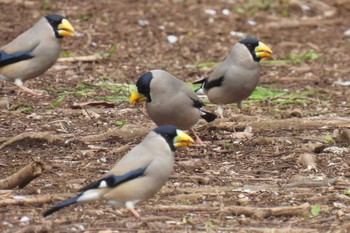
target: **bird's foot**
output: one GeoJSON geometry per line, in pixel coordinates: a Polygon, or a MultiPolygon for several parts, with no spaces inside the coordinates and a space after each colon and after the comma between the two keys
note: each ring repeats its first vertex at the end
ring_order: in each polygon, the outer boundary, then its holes
{"type": "Polygon", "coordinates": [[[194,131],[195,130],[191,130],[191,131],[195,138],[195,144],[201,145],[205,145],[208,143],[203,142],[199,137],[194,131]]]}
{"type": "Polygon", "coordinates": [[[128,208],[128,209],[136,218],[140,218],[140,216],[138,212],[133,208],[128,208]]]}
{"type": "Polygon", "coordinates": [[[20,88],[20,92],[22,92],[30,94],[34,96],[48,96],[47,92],[43,91],[37,92],[24,86],[17,86],[20,88]]]}
{"type": "Polygon", "coordinates": [[[223,113],[224,109],[223,111],[223,106],[222,105],[218,105],[217,108],[216,112],[217,112],[221,119],[224,119],[223,113]]]}

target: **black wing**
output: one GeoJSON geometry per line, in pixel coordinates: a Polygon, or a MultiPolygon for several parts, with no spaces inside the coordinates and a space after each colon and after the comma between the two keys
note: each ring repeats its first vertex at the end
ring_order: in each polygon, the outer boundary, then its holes
{"type": "Polygon", "coordinates": [[[123,183],[128,181],[139,177],[143,175],[146,170],[148,166],[147,164],[147,166],[133,170],[123,175],[119,176],[111,174],[89,185],[85,187],[81,190],[83,192],[90,189],[94,189],[101,188],[104,186],[110,188],[116,187],[117,186],[123,183]]]}
{"type": "Polygon", "coordinates": [[[219,78],[208,82],[208,81],[204,83],[204,86],[203,84],[204,89],[209,89],[215,87],[217,87],[221,86],[224,80],[224,76],[223,76],[219,78]]]}
{"type": "Polygon", "coordinates": [[[31,50],[21,51],[9,54],[4,51],[0,51],[0,67],[2,67],[11,64],[21,61],[30,59],[34,57],[31,53],[33,50],[33,49],[31,50]]]}

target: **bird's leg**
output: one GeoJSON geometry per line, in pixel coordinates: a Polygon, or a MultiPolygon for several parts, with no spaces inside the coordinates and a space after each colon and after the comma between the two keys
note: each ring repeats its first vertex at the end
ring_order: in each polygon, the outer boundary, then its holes
{"type": "Polygon", "coordinates": [[[24,92],[31,94],[31,95],[40,96],[43,94],[35,92],[34,91],[24,86],[22,80],[18,79],[15,80],[15,85],[16,85],[24,92]]]}
{"type": "Polygon", "coordinates": [[[217,111],[221,119],[223,119],[224,118],[223,113],[223,106],[222,105],[218,105],[217,107],[217,111]]]}
{"type": "Polygon", "coordinates": [[[246,108],[247,109],[243,109],[243,102],[241,101],[236,103],[238,104],[237,105],[240,111],[240,113],[248,115],[250,114],[250,110],[246,108]]]}
{"type": "Polygon", "coordinates": [[[204,144],[204,143],[198,136],[193,129],[189,130],[191,131],[195,138],[195,143],[198,144],[204,144]]]}
{"type": "Polygon", "coordinates": [[[240,102],[237,102],[237,105],[241,112],[242,110],[243,112],[243,105],[242,101],[238,101],[240,102]]]}
{"type": "Polygon", "coordinates": [[[134,208],[130,207],[128,208],[127,208],[136,218],[140,218],[140,215],[139,214],[134,208]]]}

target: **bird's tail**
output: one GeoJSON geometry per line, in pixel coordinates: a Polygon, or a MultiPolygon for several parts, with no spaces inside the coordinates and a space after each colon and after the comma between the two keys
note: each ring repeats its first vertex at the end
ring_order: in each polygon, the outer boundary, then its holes
{"type": "Polygon", "coordinates": [[[217,117],[217,115],[213,113],[208,112],[203,110],[201,110],[201,118],[202,118],[208,122],[210,122],[214,121],[217,117]]]}
{"type": "Polygon", "coordinates": [[[96,200],[100,199],[101,196],[103,192],[103,190],[97,189],[90,189],[81,193],[74,197],[64,201],[60,203],[48,210],[43,213],[44,218],[45,217],[63,208],[79,202],[87,202],[96,200]]]}
{"type": "Polygon", "coordinates": [[[79,200],[80,195],[78,195],[70,199],[64,201],[51,208],[43,213],[43,217],[46,217],[59,210],[63,208],[71,205],[77,203],[78,198],[79,200]]]}
{"type": "Polygon", "coordinates": [[[201,84],[201,86],[197,89],[194,91],[199,95],[205,95],[204,88],[203,88],[206,81],[206,78],[193,82],[193,84],[201,84]]]}

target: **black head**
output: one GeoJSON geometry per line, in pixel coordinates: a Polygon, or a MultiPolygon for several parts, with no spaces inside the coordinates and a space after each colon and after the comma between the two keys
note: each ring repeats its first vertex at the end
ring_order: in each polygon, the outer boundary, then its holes
{"type": "Polygon", "coordinates": [[[139,79],[136,84],[137,89],[139,93],[143,95],[147,98],[147,102],[151,102],[150,89],[150,85],[153,78],[153,74],[150,72],[146,72],[148,73],[143,74],[139,79]]]}
{"type": "Polygon", "coordinates": [[[259,41],[257,39],[253,38],[246,38],[244,39],[243,39],[239,41],[240,43],[245,45],[251,54],[253,58],[253,60],[258,62],[262,59],[258,57],[257,58],[255,51],[255,49],[258,45],[259,47],[259,41]]]}
{"type": "Polygon", "coordinates": [[[177,135],[177,129],[175,126],[171,125],[162,125],[152,130],[155,132],[160,135],[166,140],[170,147],[172,151],[175,151],[176,148],[174,144],[174,138],[179,135],[177,135]]]}
{"type": "Polygon", "coordinates": [[[58,30],[58,26],[61,24],[63,19],[64,19],[66,18],[60,15],[52,14],[53,15],[49,15],[45,16],[45,17],[49,23],[52,27],[55,33],[55,35],[57,38],[61,38],[64,36],[59,35],[58,30]]]}

